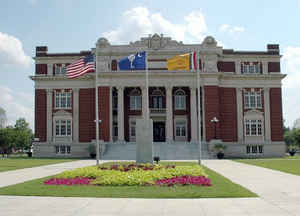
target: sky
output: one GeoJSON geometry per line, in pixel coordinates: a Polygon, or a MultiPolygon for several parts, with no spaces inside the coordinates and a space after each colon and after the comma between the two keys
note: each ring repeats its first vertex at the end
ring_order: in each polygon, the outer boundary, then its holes
{"type": "Polygon", "coordinates": [[[251,50],[266,51],[266,44],[275,43],[280,45],[281,61],[281,72],[288,75],[282,82],[283,117],[287,126],[292,127],[295,120],[300,118],[300,32],[299,24],[300,18],[300,0],[260,0],[242,1],[192,0],[186,1],[166,0],[81,0],[2,0],[0,11],[0,107],[5,109],[9,125],[14,125],[17,118],[24,117],[32,129],[34,125],[34,82],[28,78],[34,74],[34,66],[35,46],[48,46],[48,52],[76,52],[93,49],[99,37],[106,37],[113,44],[124,44],[137,40],[150,34],[159,33],[185,43],[202,43],[204,37],[210,35],[214,37],[223,48],[239,50],[251,50]]]}

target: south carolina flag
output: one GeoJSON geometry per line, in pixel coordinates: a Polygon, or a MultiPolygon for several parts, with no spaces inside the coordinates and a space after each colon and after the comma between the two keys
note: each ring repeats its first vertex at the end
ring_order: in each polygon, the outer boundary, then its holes
{"type": "Polygon", "coordinates": [[[119,60],[118,63],[120,71],[121,70],[145,70],[146,68],[146,53],[144,50],[143,52],[139,52],[135,54],[130,55],[124,58],[119,60]]]}
{"type": "Polygon", "coordinates": [[[190,53],[183,54],[181,55],[177,55],[167,60],[168,66],[168,70],[193,70],[197,68],[196,57],[196,52],[192,52],[190,53]]]}

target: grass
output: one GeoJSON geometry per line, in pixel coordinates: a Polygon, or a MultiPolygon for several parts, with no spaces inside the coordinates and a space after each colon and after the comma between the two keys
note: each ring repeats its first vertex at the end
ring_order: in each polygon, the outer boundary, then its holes
{"type": "Polygon", "coordinates": [[[288,156],[284,158],[268,159],[248,159],[234,160],[236,161],[248,164],[262,167],[280,171],[296,175],[300,175],[300,155],[295,155],[297,156],[288,156]]]}
{"type": "Polygon", "coordinates": [[[75,159],[49,159],[37,158],[21,157],[1,158],[0,156],[0,172],[1,172],[20,169],[27,168],[35,167],[40,166],[53,164],[67,162],[73,161],[75,159]]]}
{"type": "MultiPolygon", "coordinates": [[[[29,181],[21,184],[0,188],[0,195],[44,196],[69,197],[99,197],[122,198],[215,198],[238,197],[257,197],[257,195],[239,185],[232,182],[224,177],[205,167],[204,168],[212,183],[212,187],[191,186],[193,185],[185,186],[166,187],[154,186],[65,186],[61,185],[57,186],[51,185],[44,185],[43,181],[50,178],[50,177],[29,181]]],[[[185,165],[196,164],[191,162],[183,162],[173,163],[162,163],[165,164],[185,165]]]]}

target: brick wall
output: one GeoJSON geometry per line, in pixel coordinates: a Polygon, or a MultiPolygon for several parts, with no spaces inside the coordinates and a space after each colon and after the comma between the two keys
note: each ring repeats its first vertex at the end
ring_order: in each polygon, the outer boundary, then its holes
{"type": "Polygon", "coordinates": [[[47,74],[47,64],[36,64],[35,67],[35,71],[37,75],[42,74],[47,74]]]}
{"type": "Polygon", "coordinates": [[[88,89],[80,89],[79,92],[79,141],[82,142],[89,142],[96,137],[95,132],[95,121],[94,123],[95,117],[95,90],[94,88],[90,88],[88,89]]]}
{"type": "Polygon", "coordinates": [[[271,140],[274,141],[283,141],[283,130],[282,126],[283,122],[282,115],[282,103],[281,88],[271,88],[270,91],[270,106],[271,134],[271,140]]]}
{"type": "Polygon", "coordinates": [[[235,72],[235,62],[230,62],[218,61],[217,63],[218,71],[223,72],[235,72]]]}
{"type": "Polygon", "coordinates": [[[100,87],[98,88],[99,102],[98,100],[99,106],[99,119],[102,121],[100,125],[100,139],[106,141],[106,142],[110,141],[110,98],[110,87],[100,87]]]}
{"type": "Polygon", "coordinates": [[[232,142],[237,141],[237,114],[236,93],[236,89],[234,88],[219,88],[220,106],[220,137],[223,141],[228,142],[232,142]]]}
{"type": "Polygon", "coordinates": [[[269,74],[271,72],[280,72],[280,62],[268,62],[268,70],[269,74]]]}
{"type": "MultiPolygon", "coordinates": [[[[204,86],[204,94],[205,120],[206,136],[206,140],[209,141],[214,138],[214,125],[211,121],[212,118],[215,117],[220,120],[219,109],[219,90],[218,86],[204,86]]],[[[216,123],[216,139],[220,138],[220,123],[216,123]]]]}
{"type": "Polygon", "coordinates": [[[45,142],[47,138],[47,95],[46,90],[42,89],[36,89],[35,92],[35,137],[40,139],[41,142],[45,142]]]}

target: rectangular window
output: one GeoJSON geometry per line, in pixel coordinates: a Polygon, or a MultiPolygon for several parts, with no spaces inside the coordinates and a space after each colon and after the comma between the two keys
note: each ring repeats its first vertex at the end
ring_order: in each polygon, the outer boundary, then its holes
{"type": "Polygon", "coordinates": [[[130,124],[130,135],[131,137],[135,137],[136,135],[136,121],[131,121],[130,124]]]}
{"type": "Polygon", "coordinates": [[[55,95],[55,108],[58,109],[68,109],[72,107],[72,93],[70,92],[56,92],[55,95]]]}
{"type": "Polygon", "coordinates": [[[246,153],[249,154],[250,154],[251,150],[249,149],[251,148],[248,144],[246,147],[246,153]]]}
{"type": "Polygon", "coordinates": [[[58,154],[66,155],[71,154],[71,146],[63,145],[56,145],[55,148],[55,153],[58,154]]]}
{"type": "Polygon", "coordinates": [[[261,136],[263,135],[262,128],[262,120],[245,120],[245,135],[248,136],[261,136]]]}
{"type": "Polygon", "coordinates": [[[182,120],[184,121],[176,121],[175,132],[176,132],[176,136],[179,137],[186,137],[186,121],[182,120]]]}
{"type": "Polygon", "coordinates": [[[247,145],[246,148],[246,154],[251,155],[256,155],[263,154],[263,145],[247,145]]]}
{"type": "Polygon", "coordinates": [[[249,136],[250,134],[250,120],[246,120],[246,128],[245,126],[246,130],[246,135],[249,136]]]}
{"type": "Polygon", "coordinates": [[[130,96],[130,110],[141,110],[141,96],[130,96]]]}
{"type": "Polygon", "coordinates": [[[242,62],[241,67],[244,69],[242,70],[243,74],[258,74],[262,73],[260,69],[260,67],[261,63],[257,62],[252,62],[246,63],[242,62]]]}
{"type": "Polygon", "coordinates": [[[186,108],[186,96],[184,95],[175,95],[175,109],[178,110],[185,110],[186,108]]]}
{"type": "Polygon", "coordinates": [[[55,75],[65,75],[66,73],[66,67],[60,64],[56,64],[55,67],[55,75]]]}
{"type": "Polygon", "coordinates": [[[261,92],[259,91],[255,91],[255,92],[253,91],[249,92],[249,91],[244,93],[244,99],[245,105],[244,105],[246,109],[251,109],[249,108],[253,109],[262,108],[262,103],[261,99],[262,101],[261,92]]]}
{"type": "Polygon", "coordinates": [[[71,120],[56,120],[55,123],[55,135],[58,136],[71,136],[72,134],[72,129],[71,120]]]}
{"type": "Polygon", "coordinates": [[[263,146],[261,145],[258,146],[259,150],[259,153],[262,154],[263,152],[263,146]]]}

